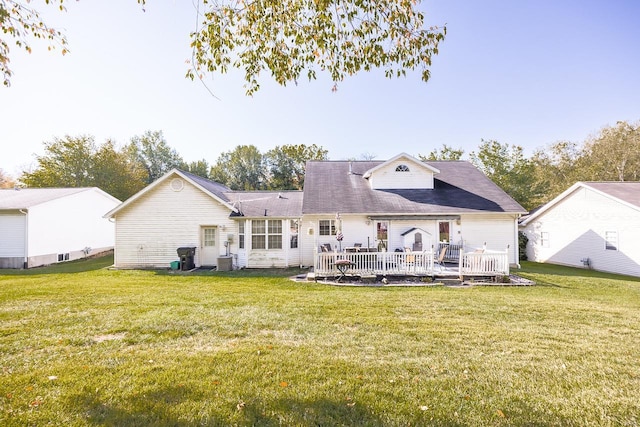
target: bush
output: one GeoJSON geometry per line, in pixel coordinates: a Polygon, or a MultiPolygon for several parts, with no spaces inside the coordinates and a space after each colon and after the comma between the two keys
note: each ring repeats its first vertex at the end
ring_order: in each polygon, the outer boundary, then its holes
{"type": "Polygon", "coordinates": [[[518,232],[519,250],[519,260],[524,261],[528,260],[527,255],[526,249],[528,241],[529,241],[528,237],[522,232],[518,232]]]}

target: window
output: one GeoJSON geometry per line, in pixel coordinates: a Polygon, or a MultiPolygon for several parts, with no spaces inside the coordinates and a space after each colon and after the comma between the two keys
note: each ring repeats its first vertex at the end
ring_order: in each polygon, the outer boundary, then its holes
{"type": "Polygon", "coordinates": [[[299,220],[295,219],[291,219],[293,220],[290,220],[290,248],[298,248],[298,244],[299,224],[299,220]]]}
{"type": "Polygon", "coordinates": [[[282,220],[252,220],[252,249],[282,249],[282,220]]]}
{"type": "Polygon", "coordinates": [[[386,221],[380,221],[376,223],[376,238],[378,242],[378,250],[382,251],[388,249],[388,231],[389,223],[386,221]]]}
{"type": "Polygon", "coordinates": [[[439,231],[439,241],[442,242],[450,242],[450,224],[447,220],[447,222],[440,222],[438,223],[439,231]]]}
{"type": "Polygon", "coordinates": [[[282,220],[268,220],[268,249],[282,249],[283,245],[282,244],[282,220]]]}
{"type": "Polygon", "coordinates": [[[605,234],[605,249],[608,250],[617,250],[618,242],[618,233],[615,231],[606,231],[605,234]]]}
{"type": "Polygon", "coordinates": [[[324,236],[331,236],[336,235],[336,224],[335,220],[320,220],[319,223],[319,235],[324,236]]]}
{"type": "Polygon", "coordinates": [[[550,247],[549,232],[541,232],[540,237],[540,242],[541,246],[546,248],[550,247]]]}
{"type": "Polygon", "coordinates": [[[66,253],[62,254],[58,254],[58,262],[67,261],[69,260],[69,253],[66,253]]]}
{"type": "Polygon", "coordinates": [[[244,249],[245,247],[245,222],[244,220],[238,222],[238,229],[239,239],[238,246],[239,244],[239,249],[244,249]]]}
{"type": "Polygon", "coordinates": [[[204,241],[203,243],[205,247],[213,247],[215,246],[216,236],[216,229],[214,228],[209,227],[203,229],[204,235],[204,241]]]}
{"type": "Polygon", "coordinates": [[[408,166],[403,164],[397,166],[395,170],[397,172],[409,172],[410,170],[408,166]]]}

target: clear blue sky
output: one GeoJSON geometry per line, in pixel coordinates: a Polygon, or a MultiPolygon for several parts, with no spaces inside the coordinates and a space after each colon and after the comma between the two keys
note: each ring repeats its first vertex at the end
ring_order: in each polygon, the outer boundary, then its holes
{"type": "Polygon", "coordinates": [[[147,130],[162,130],[169,144],[187,161],[204,159],[213,164],[220,154],[242,144],[254,144],[263,152],[282,144],[317,144],[327,149],[331,159],[359,158],[364,152],[385,160],[399,153],[424,154],[445,144],[471,152],[486,138],[523,146],[528,154],[554,141],[565,140],[581,142],[604,126],[620,120],[637,121],[640,117],[640,1],[588,0],[490,1],[430,0],[421,3],[429,25],[447,24],[448,34],[433,62],[431,81],[423,84],[417,72],[403,79],[385,80],[382,70],[358,75],[341,83],[335,94],[326,78],[281,88],[264,75],[261,89],[254,97],[245,97],[241,72],[206,77],[207,84],[220,100],[213,98],[199,82],[184,79],[191,53],[188,34],[195,29],[196,15],[190,0],[149,0],[144,13],[134,0],[85,0],[67,3],[68,13],[59,13],[39,0],[31,3],[42,8],[47,20],[66,31],[71,54],[48,53],[44,44],[35,43],[31,56],[13,48],[10,62],[14,73],[11,89],[0,88],[0,167],[15,177],[34,161],[34,153],[43,154],[43,142],[67,135],[93,134],[99,144],[110,138],[122,145],[147,130]]]}

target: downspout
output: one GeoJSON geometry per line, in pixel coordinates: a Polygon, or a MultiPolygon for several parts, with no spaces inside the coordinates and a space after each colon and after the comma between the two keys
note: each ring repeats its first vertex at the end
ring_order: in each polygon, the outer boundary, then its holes
{"type": "Polygon", "coordinates": [[[302,218],[298,218],[298,252],[299,268],[302,268],[303,264],[303,253],[304,253],[302,249],[303,245],[302,231],[303,225],[302,218]]]}
{"type": "Polygon", "coordinates": [[[117,236],[117,232],[116,227],[117,229],[117,224],[114,217],[110,217],[106,219],[111,223],[116,224],[114,228],[114,250],[113,267],[115,267],[116,263],[117,256],[116,255],[117,246],[115,237],[117,236]]]}
{"type": "Polygon", "coordinates": [[[25,245],[23,261],[23,269],[27,269],[28,267],[28,243],[29,245],[28,238],[28,210],[19,209],[19,212],[25,215],[25,235],[24,239],[25,245]]]}
{"type": "Polygon", "coordinates": [[[516,267],[520,270],[521,266],[519,262],[520,257],[519,256],[519,238],[518,221],[519,217],[520,219],[520,214],[517,214],[515,218],[514,225],[515,230],[514,237],[515,240],[514,245],[514,253],[516,257],[515,262],[516,267]]]}

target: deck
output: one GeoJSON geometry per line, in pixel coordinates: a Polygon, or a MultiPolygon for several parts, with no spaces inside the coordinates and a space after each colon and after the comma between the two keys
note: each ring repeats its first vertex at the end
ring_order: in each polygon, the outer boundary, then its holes
{"type": "Polygon", "coordinates": [[[459,253],[457,262],[436,262],[434,251],[410,252],[317,252],[315,258],[314,273],[315,277],[330,277],[343,278],[347,277],[402,276],[455,277],[459,278],[480,277],[500,277],[509,275],[508,251],[477,250],[466,252],[461,249],[459,253]]]}

